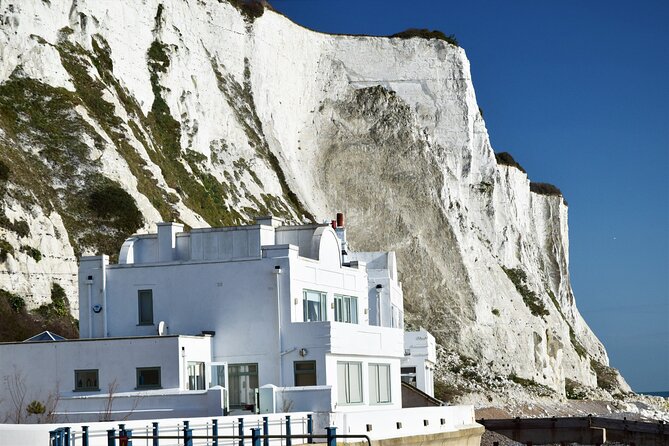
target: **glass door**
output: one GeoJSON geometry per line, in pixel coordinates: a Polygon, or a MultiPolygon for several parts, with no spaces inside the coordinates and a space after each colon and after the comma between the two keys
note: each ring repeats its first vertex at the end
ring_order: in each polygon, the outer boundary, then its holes
{"type": "Polygon", "coordinates": [[[255,405],[255,394],[258,387],[258,367],[257,363],[251,363],[247,364],[229,364],[228,369],[230,406],[244,409],[245,410],[253,410],[255,405]]]}

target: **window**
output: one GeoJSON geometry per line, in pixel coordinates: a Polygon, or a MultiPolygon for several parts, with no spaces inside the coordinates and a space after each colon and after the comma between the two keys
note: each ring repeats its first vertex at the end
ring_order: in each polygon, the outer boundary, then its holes
{"type": "Polygon", "coordinates": [[[258,375],[258,363],[243,363],[241,364],[231,364],[228,366],[229,388],[229,400],[230,406],[250,410],[255,407],[256,392],[259,386],[258,375]]]}
{"type": "Polygon", "coordinates": [[[401,379],[402,381],[414,386],[415,387],[417,386],[416,381],[416,367],[401,367],[401,379]]]}
{"type": "Polygon", "coordinates": [[[370,400],[370,404],[383,404],[391,402],[390,373],[390,364],[369,364],[369,380],[370,400]]]}
{"type": "Polygon", "coordinates": [[[362,364],[359,362],[337,362],[338,399],[339,404],[354,404],[363,402],[362,394],[362,364]]]}
{"type": "Polygon", "coordinates": [[[152,294],[152,290],[138,290],[138,325],[153,325],[153,311],[152,294]]]}
{"type": "Polygon", "coordinates": [[[327,320],[326,313],[326,293],[317,291],[305,290],[303,292],[303,306],[304,322],[323,321],[327,320]]]}
{"type": "Polygon", "coordinates": [[[87,370],[75,370],[75,391],[99,391],[98,376],[98,369],[89,369],[87,370]]]}
{"type": "Polygon", "coordinates": [[[357,304],[358,300],[357,297],[340,295],[335,295],[335,321],[351,323],[358,323],[358,308],[357,304]]]}
{"type": "Polygon", "coordinates": [[[294,378],[295,386],[314,386],[317,384],[316,369],[316,361],[294,361],[294,378]]]}
{"type": "Polygon", "coordinates": [[[187,366],[188,368],[188,390],[205,390],[205,362],[188,362],[187,366]]]}
{"type": "Polygon", "coordinates": [[[136,368],[137,384],[137,389],[142,389],[161,388],[161,371],[160,367],[148,367],[144,368],[136,368]]]}

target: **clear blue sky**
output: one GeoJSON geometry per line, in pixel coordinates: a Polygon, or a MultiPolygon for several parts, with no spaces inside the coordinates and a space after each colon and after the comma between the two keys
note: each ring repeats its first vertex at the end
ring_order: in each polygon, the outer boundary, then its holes
{"type": "Polygon", "coordinates": [[[580,311],[607,348],[613,366],[619,368],[635,391],[669,391],[669,1],[562,1],[331,0],[271,0],[273,7],[300,24],[323,32],[386,35],[411,27],[437,29],[456,36],[471,61],[473,81],[495,151],[509,151],[527,171],[532,181],[551,182],[561,188],[569,204],[572,283],[580,311]]]}

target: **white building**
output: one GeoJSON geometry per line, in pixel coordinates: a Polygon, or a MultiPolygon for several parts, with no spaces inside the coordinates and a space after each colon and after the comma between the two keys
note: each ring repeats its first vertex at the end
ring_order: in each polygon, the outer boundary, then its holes
{"type": "MultiPolygon", "coordinates": [[[[405,338],[403,330],[403,297],[393,252],[348,252],[342,216],[339,225],[285,225],[273,218],[259,218],[255,225],[184,231],[181,224],[159,223],[157,233],[130,237],[121,247],[118,264],[110,265],[107,256],[82,257],[79,270],[80,340],[29,344],[16,343],[0,345],[0,358],[12,357],[14,361],[0,361],[0,375],[9,376],[17,370],[29,370],[24,378],[59,394],[59,410],[70,418],[96,418],[95,407],[113,391],[117,396],[142,396],[142,406],[154,396],[180,397],[190,392],[203,395],[218,385],[226,390],[221,397],[206,397],[213,415],[221,415],[228,406],[233,410],[263,409],[264,413],[285,410],[340,411],[348,412],[374,409],[397,409],[402,408],[401,367],[415,367],[413,385],[433,395],[434,340],[425,330],[405,338]],[[432,339],[432,355],[412,350],[417,339],[432,339]],[[34,363],[37,356],[45,363],[46,368],[23,366],[24,360],[34,363]]],[[[159,416],[150,406],[146,415],[159,416]]]]}

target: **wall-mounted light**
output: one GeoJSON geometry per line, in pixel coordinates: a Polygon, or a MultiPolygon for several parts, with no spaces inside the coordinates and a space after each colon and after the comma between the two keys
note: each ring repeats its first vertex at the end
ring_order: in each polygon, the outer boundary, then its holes
{"type": "Polygon", "coordinates": [[[298,352],[301,357],[305,357],[308,353],[308,350],[305,348],[300,348],[299,352],[298,352]]]}
{"type": "Polygon", "coordinates": [[[273,273],[276,274],[281,274],[282,272],[282,270],[280,265],[276,265],[274,268],[273,273]]]}
{"type": "Polygon", "coordinates": [[[102,310],[102,306],[97,304],[92,307],[93,312],[96,313],[96,314],[101,312],[102,310]]]}

